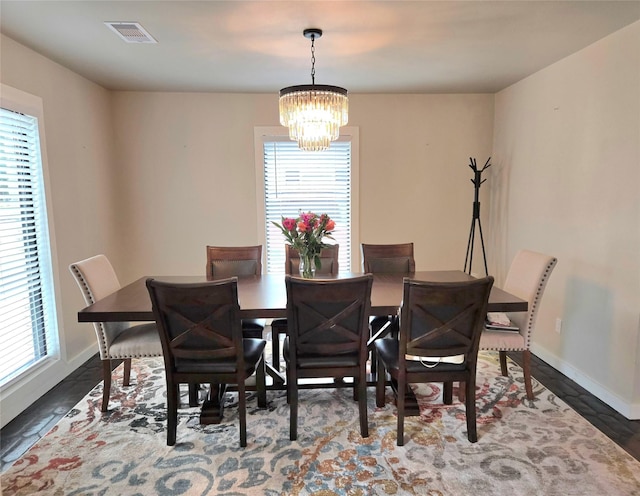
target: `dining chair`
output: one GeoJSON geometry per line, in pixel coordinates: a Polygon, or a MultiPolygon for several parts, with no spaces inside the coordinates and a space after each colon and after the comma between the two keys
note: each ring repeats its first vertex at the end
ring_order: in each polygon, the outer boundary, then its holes
{"type": "MultiPolygon", "coordinates": [[[[339,244],[333,244],[321,250],[320,254],[321,268],[316,270],[316,276],[320,277],[323,275],[337,275],[339,271],[339,264],[338,260],[339,254],[339,244]]],[[[280,363],[280,335],[287,333],[287,319],[275,319],[271,322],[272,338],[272,366],[279,371],[280,363]]],[[[285,244],[285,274],[292,275],[299,275],[299,255],[297,250],[290,245],[285,244]]]]}
{"type": "Polygon", "coordinates": [[[502,375],[508,377],[507,362],[507,352],[522,352],[523,371],[526,395],[529,400],[534,399],[531,377],[531,355],[530,350],[531,340],[542,298],[548,280],[557,262],[555,257],[527,250],[521,250],[515,256],[507,274],[503,289],[508,292],[528,302],[528,312],[506,313],[510,321],[519,329],[515,331],[484,329],[480,341],[480,350],[498,351],[502,375]]]}
{"type": "Polygon", "coordinates": [[[266,403],[265,371],[263,353],[267,341],[257,338],[243,337],[237,291],[237,277],[204,283],[171,283],[158,281],[151,278],[146,281],[159,334],[164,358],[167,389],[167,445],[172,446],[176,443],[177,423],[177,412],[179,401],[179,385],[185,383],[190,385],[204,383],[212,384],[210,395],[214,392],[213,384],[237,384],[240,438],[240,447],[246,447],[246,407],[245,380],[255,372],[258,401],[262,397],[266,403]]]}
{"type": "MultiPolygon", "coordinates": [[[[262,272],[262,245],[253,246],[206,246],[207,258],[206,275],[208,279],[215,280],[232,277],[254,276],[260,276],[262,272]]],[[[262,338],[264,329],[265,319],[242,319],[241,323],[244,337],[249,338],[262,338]]],[[[277,384],[284,384],[284,377],[275,369],[267,364],[267,372],[277,384]]],[[[191,404],[197,403],[197,393],[192,386],[190,390],[191,404]]],[[[260,406],[265,406],[261,402],[260,406]]]]}
{"type": "MultiPolygon", "coordinates": [[[[103,383],[104,381],[101,409],[102,413],[108,411],[112,379],[112,360],[123,360],[123,386],[130,386],[131,364],[132,358],[151,357],[162,356],[162,349],[155,323],[148,323],[133,325],[127,322],[98,322],[93,324],[96,335],[102,367],[103,383]]],[[[119,280],[108,258],[103,253],[95,256],[70,264],[69,269],[81,291],[86,305],[91,305],[121,288],[119,280]]]]}
{"type": "Polygon", "coordinates": [[[363,267],[364,273],[411,273],[415,271],[414,246],[412,242],[410,243],[394,244],[361,244],[363,267]]]}
{"type": "Polygon", "coordinates": [[[368,318],[371,304],[370,300],[373,276],[368,274],[352,278],[330,280],[326,279],[304,279],[286,275],[287,311],[288,333],[284,340],[283,353],[286,365],[287,383],[287,396],[290,406],[290,440],[297,440],[298,414],[298,378],[340,377],[353,377],[354,396],[358,399],[360,431],[362,437],[368,437],[366,386],[366,372],[368,328],[368,318]]]}
{"type": "Polygon", "coordinates": [[[483,329],[493,277],[461,282],[439,283],[404,279],[403,298],[400,310],[399,339],[381,339],[373,342],[377,352],[378,368],[376,387],[376,403],[379,408],[385,405],[385,370],[397,384],[397,446],[404,446],[405,389],[409,383],[443,382],[443,400],[445,404],[452,404],[453,382],[462,381],[466,383],[467,391],[465,406],[468,440],[473,443],[477,441],[475,393],[476,369],[480,338],[483,329]]]}
{"type": "MultiPolygon", "coordinates": [[[[254,246],[242,246],[234,247],[206,246],[207,259],[206,274],[207,278],[213,280],[244,276],[259,275],[262,273],[262,245],[254,246]]],[[[262,321],[254,319],[242,319],[242,328],[245,337],[261,338],[263,332],[264,326],[262,321]]]]}
{"type": "MultiPolygon", "coordinates": [[[[414,244],[411,242],[395,244],[361,244],[363,271],[367,273],[392,273],[409,275],[415,271],[414,244]]],[[[375,316],[370,321],[370,334],[378,339],[388,336],[397,336],[398,330],[398,320],[396,314],[387,316],[375,316]]],[[[377,364],[375,348],[371,347],[371,373],[376,373],[377,364]]]]}

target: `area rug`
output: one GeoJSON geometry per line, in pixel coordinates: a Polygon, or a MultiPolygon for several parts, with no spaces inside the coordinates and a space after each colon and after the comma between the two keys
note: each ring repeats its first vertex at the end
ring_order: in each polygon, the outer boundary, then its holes
{"type": "Polygon", "coordinates": [[[540,384],[535,383],[535,401],[525,399],[521,368],[509,361],[510,378],[500,377],[497,356],[481,354],[478,367],[478,443],[472,444],[467,439],[463,404],[443,405],[441,384],[421,385],[416,389],[422,415],[405,419],[405,447],[396,447],[396,409],[389,389],[385,408],[375,408],[374,389],[368,391],[370,437],[360,438],[357,405],[350,389],[317,389],[300,391],[298,441],[289,441],[289,410],[283,390],[268,392],[268,409],[258,409],[254,396],[248,400],[248,447],[239,448],[237,395],[229,392],[223,423],[205,426],[199,424],[198,409],[186,406],[186,388],[180,413],[176,446],[166,446],[165,382],[162,359],[134,360],[134,380],[129,388],[119,388],[122,369],[118,370],[112,411],[102,415],[100,411],[102,388],[100,384],[1,477],[2,495],[46,494],[51,495],[235,495],[427,495],[431,496],[496,495],[640,495],[640,464],[540,384]]]}

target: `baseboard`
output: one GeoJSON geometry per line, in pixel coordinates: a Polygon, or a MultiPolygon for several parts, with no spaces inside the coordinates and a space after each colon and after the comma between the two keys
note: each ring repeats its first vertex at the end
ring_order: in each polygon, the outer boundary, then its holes
{"type": "Polygon", "coordinates": [[[1,413],[0,420],[0,428],[4,428],[7,424],[30,406],[42,396],[49,391],[80,366],[93,356],[97,351],[95,346],[91,346],[67,362],[61,359],[45,361],[42,365],[2,390],[0,394],[1,413]]]}
{"type": "Polygon", "coordinates": [[[531,347],[531,352],[539,358],[581,386],[629,420],[640,420],[640,403],[630,404],[585,374],[574,367],[568,364],[544,348],[533,343],[531,347]]]}

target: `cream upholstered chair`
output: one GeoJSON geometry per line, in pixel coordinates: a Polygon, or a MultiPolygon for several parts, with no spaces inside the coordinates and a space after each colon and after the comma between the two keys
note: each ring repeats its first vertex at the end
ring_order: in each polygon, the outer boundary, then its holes
{"type": "MultiPolygon", "coordinates": [[[[111,388],[112,368],[111,360],[124,360],[124,368],[123,385],[128,386],[130,382],[131,358],[162,356],[162,349],[155,323],[149,323],[133,325],[127,322],[105,322],[93,324],[96,333],[100,355],[103,365],[103,373],[104,385],[101,412],[107,412],[111,388]]],[[[122,287],[111,264],[105,255],[101,254],[72,264],[69,268],[82,292],[86,305],[90,305],[116,291],[122,287]]]]}
{"type": "Polygon", "coordinates": [[[512,323],[520,329],[518,331],[484,330],[480,340],[480,350],[499,351],[502,376],[507,376],[506,353],[513,351],[522,351],[524,379],[527,398],[532,401],[534,399],[531,381],[531,366],[530,349],[531,339],[544,290],[550,275],[557,262],[556,258],[543,254],[526,250],[520,250],[514,257],[506,278],[503,289],[508,292],[528,302],[528,312],[507,313],[512,323]]]}

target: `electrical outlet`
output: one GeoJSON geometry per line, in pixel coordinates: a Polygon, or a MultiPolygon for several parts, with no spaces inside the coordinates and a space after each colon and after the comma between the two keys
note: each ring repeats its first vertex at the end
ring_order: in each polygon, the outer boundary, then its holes
{"type": "Polygon", "coordinates": [[[562,327],[562,319],[558,317],[557,319],[556,317],[555,327],[555,331],[559,334],[561,333],[562,327]]]}

